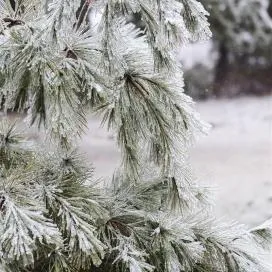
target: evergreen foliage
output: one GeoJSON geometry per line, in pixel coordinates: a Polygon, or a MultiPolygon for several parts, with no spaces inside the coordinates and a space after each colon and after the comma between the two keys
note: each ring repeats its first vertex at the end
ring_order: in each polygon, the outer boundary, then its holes
{"type": "Polygon", "coordinates": [[[175,49],[187,42],[210,37],[207,13],[197,0],[110,0],[84,1],[52,0],[48,1],[24,0],[17,1],[0,0],[0,25],[1,29],[0,64],[0,93],[4,111],[13,110],[27,113],[30,125],[44,127],[50,140],[45,147],[27,144],[17,131],[15,124],[2,119],[0,127],[0,271],[24,272],[45,271],[55,272],[64,271],[162,272],[189,271],[196,272],[269,271],[261,261],[262,249],[269,246],[272,234],[270,222],[251,230],[235,224],[224,224],[211,217],[207,189],[199,186],[195,183],[187,163],[187,148],[197,135],[207,129],[193,109],[191,99],[183,93],[182,71],[174,56],[175,49]],[[102,122],[115,132],[122,155],[122,163],[109,186],[103,187],[94,181],[92,169],[74,148],[78,136],[82,135],[86,126],[86,113],[91,110],[102,114],[102,122]],[[127,20],[135,13],[139,14],[145,30],[139,30],[127,20]],[[87,19],[88,11],[96,13],[99,18],[98,27],[87,19]]]}
{"type": "Polygon", "coordinates": [[[272,2],[269,0],[199,0],[210,13],[209,19],[213,36],[213,51],[217,57],[215,60],[204,63],[204,68],[197,64],[185,74],[187,86],[186,91],[196,98],[205,98],[211,95],[218,97],[223,96],[231,97],[243,94],[254,94],[261,95],[270,93],[271,89],[272,53],[271,48],[272,38],[272,2]],[[210,71],[210,64],[215,67],[210,71]],[[206,78],[202,80],[202,73],[204,77],[207,72],[206,78]]]}
{"type": "MultiPolygon", "coordinates": [[[[251,57],[250,62],[254,61],[254,57],[264,57],[261,61],[262,64],[271,64],[272,21],[271,5],[271,1],[267,0],[230,0],[226,1],[222,0],[209,0],[207,1],[202,1],[204,5],[211,13],[210,20],[215,38],[218,42],[223,43],[233,58],[247,58],[251,57]]],[[[256,60],[258,65],[258,59],[256,60]]]]}

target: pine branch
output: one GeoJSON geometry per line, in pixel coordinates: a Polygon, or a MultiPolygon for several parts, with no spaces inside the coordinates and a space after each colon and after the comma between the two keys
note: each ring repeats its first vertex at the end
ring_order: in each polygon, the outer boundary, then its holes
{"type": "MultiPolygon", "coordinates": [[[[96,221],[104,210],[96,201],[89,199],[90,196],[88,188],[72,180],[67,179],[59,183],[55,180],[56,186],[52,180],[50,185],[47,181],[42,187],[42,195],[39,197],[43,197],[50,215],[54,220],[66,238],[67,245],[69,249],[69,259],[74,267],[78,269],[83,268],[88,268],[92,263],[98,267],[104,257],[106,247],[96,236],[96,221]]],[[[37,192],[41,191],[41,187],[37,187],[37,192]]]]}
{"type": "Polygon", "coordinates": [[[4,198],[1,211],[1,220],[3,225],[3,229],[1,235],[1,249],[3,253],[3,257],[7,263],[12,263],[16,261],[21,262],[24,266],[34,263],[34,252],[38,249],[39,245],[45,244],[61,245],[62,241],[57,228],[52,222],[44,217],[42,213],[43,209],[38,203],[28,201],[26,206],[20,206],[11,199],[7,193],[3,192],[1,194],[3,198],[4,198]],[[38,211],[35,209],[39,207],[38,211]]]}
{"type": "Polygon", "coordinates": [[[272,236],[272,224],[271,220],[269,220],[267,221],[261,225],[254,228],[250,230],[250,232],[253,236],[253,237],[260,246],[266,249],[266,248],[269,250],[271,246],[272,236]]]}

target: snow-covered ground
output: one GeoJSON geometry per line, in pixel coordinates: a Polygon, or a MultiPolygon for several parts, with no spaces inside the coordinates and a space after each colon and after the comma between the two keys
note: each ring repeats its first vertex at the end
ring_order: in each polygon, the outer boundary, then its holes
{"type": "MultiPolygon", "coordinates": [[[[208,135],[200,138],[191,151],[190,159],[199,183],[212,186],[215,196],[215,212],[217,216],[254,226],[272,217],[272,96],[264,97],[247,97],[228,100],[211,100],[196,103],[196,107],[203,119],[212,124],[213,127],[208,135]]],[[[80,142],[80,149],[82,153],[86,153],[88,159],[96,167],[96,177],[101,177],[108,180],[119,163],[120,155],[111,134],[101,127],[98,117],[89,117],[89,129],[80,142]]],[[[33,129],[29,135],[30,139],[37,136],[33,129]]]]}
{"type": "MultiPolygon", "coordinates": [[[[213,100],[197,103],[197,108],[204,119],[214,125],[209,135],[201,138],[191,150],[191,162],[200,183],[212,185],[215,189],[215,211],[218,216],[233,220],[253,226],[262,222],[272,216],[272,96],[259,98],[251,97],[228,100],[213,100]]],[[[96,175],[100,177],[109,178],[119,163],[119,154],[110,133],[99,127],[99,120],[93,117],[89,119],[89,131],[83,138],[80,145],[82,152],[85,152],[96,168],[96,175]]]]}
{"type": "Polygon", "coordinates": [[[203,118],[212,124],[213,128],[208,136],[200,139],[196,146],[192,149],[191,160],[200,182],[206,182],[211,183],[217,186],[215,204],[216,202],[215,210],[218,215],[237,220],[250,225],[258,224],[272,216],[272,96],[268,97],[256,98],[243,98],[232,100],[209,101],[201,103],[198,103],[197,107],[203,118]]]}

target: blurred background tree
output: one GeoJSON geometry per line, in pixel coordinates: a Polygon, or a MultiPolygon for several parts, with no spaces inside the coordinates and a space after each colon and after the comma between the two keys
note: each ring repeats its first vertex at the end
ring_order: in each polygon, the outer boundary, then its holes
{"type": "Polygon", "coordinates": [[[201,1],[210,14],[210,21],[213,34],[213,49],[218,54],[212,70],[204,68],[199,70],[199,64],[188,71],[187,72],[187,83],[190,94],[196,97],[201,98],[211,95],[219,96],[226,96],[230,97],[242,94],[254,94],[261,95],[271,92],[272,88],[272,17],[272,2],[269,0],[203,0],[201,1]],[[205,80],[203,80],[203,76],[199,76],[199,73],[210,76],[204,76],[205,80]],[[203,93],[203,91],[208,88],[212,91],[203,93]]]}

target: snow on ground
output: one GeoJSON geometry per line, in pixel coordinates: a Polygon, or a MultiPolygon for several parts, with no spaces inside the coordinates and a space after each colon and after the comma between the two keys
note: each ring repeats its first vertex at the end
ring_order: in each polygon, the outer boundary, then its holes
{"type": "MultiPolygon", "coordinates": [[[[272,216],[272,96],[264,97],[247,97],[230,100],[211,100],[196,103],[196,107],[203,119],[212,124],[213,127],[208,135],[201,138],[191,150],[190,159],[199,183],[211,185],[215,194],[215,212],[218,217],[223,217],[253,226],[261,223],[272,216]]],[[[96,169],[96,177],[101,177],[105,179],[109,179],[118,165],[120,156],[111,133],[100,127],[100,120],[96,117],[90,117],[88,122],[89,130],[80,143],[80,149],[82,153],[86,153],[88,159],[92,162],[96,169]]],[[[36,133],[32,128],[28,138],[37,139],[36,133]]]]}
{"type": "MultiPolygon", "coordinates": [[[[213,100],[197,103],[197,108],[203,119],[211,123],[213,127],[209,135],[200,139],[192,149],[190,159],[200,183],[212,185],[215,189],[215,212],[220,217],[241,222],[252,226],[260,223],[272,216],[272,96],[259,98],[251,97],[228,100],[213,100]]],[[[109,178],[119,163],[119,153],[110,134],[100,127],[98,118],[90,117],[89,122],[89,131],[83,138],[80,145],[81,151],[85,152],[96,168],[96,175],[100,177],[109,178]]]]}
{"type": "Polygon", "coordinates": [[[222,100],[218,101],[214,100],[198,103],[197,107],[203,118],[212,124],[213,128],[208,136],[200,139],[191,152],[191,161],[199,178],[200,182],[207,182],[217,185],[215,207],[217,215],[237,220],[250,225],[258,224],[272,216],[272,96],[268,97],[256,98],[243,98],[232,100],[222,100]]]}

